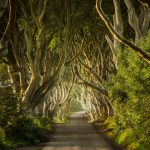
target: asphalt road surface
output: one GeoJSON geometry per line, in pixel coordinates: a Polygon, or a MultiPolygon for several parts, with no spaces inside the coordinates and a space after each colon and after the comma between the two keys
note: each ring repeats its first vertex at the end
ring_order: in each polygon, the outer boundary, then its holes
{"type": "Polygon", "coordinates": [[[70,118],[70,123],[66,124],[60,124],[56,125],[55,132],[50,142],[44,144],[40,147],[29,147],[24,149],[20,148],[17,150],[116,150],[100,135],[98,135],[91,125],[87,122],[86,117],[85,117],[83,112],[78,112],[80,113],[73,113],[70,118]]]}

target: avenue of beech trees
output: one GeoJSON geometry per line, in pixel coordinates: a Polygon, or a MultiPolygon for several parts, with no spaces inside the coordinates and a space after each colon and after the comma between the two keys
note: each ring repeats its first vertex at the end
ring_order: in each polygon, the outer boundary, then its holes
{"type": "Polygon", "coordinates": [[[17,146],[18,141],[17,136],[23,142],[26,138],[28,142],[22,144],[35,144],[46,140],[45,132],[51,133],[53,128],[54,121],[67,122],[71,111],[74,109],[79,110],[83,109],[86,113],[89,121],[103,127],[105,131],[109,131],[115,143],[125,146],[129,150],[150,150],[150,64],[150,0],[0,0],[0,150],[7,149],[17,146]]]}

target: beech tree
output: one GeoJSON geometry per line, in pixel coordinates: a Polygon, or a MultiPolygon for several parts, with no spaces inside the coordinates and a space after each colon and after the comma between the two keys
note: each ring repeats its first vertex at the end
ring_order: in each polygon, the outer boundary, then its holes
{"type": "MultiPolygon", "coordinates": [[[[145,35],[149,28],[150,17],[149,12],[149,5],[143,1],[138,1],[138,7],[135,7],[135,2],[126,0],[121,4],[119,0],[115,0],[107,4],[102,4],[111,7],[114,3],[114,9],[108,12],[110,17],[113,11],[113,24],[106,16],[102,9],[100,0],[96,0],[96,10],[95,7],[95,1],[88,0],[83,2],[68,0],[70,1],[63,0],[59,1],[49,0],[39,1],[35,0],[27,1],[14,1],[10,0],[8,1],[1,1],[0,5],[2,9],[0,11],[1,24],[2,24],[0,40],[0,58],[7,64],[12,84],[13,82],[14,92],[18,94],[20,101],[20,105],[25,104],[26,109],[33,110],[38,106],[40,111],[45,108],[45,114],[54,107],[54,112],[59,109],[59,112],[68,105],[71,105],[71,101],[78,98],[80,94],[75,94],[74,96],[70,96],[64,101],[59,104],[60,100],[55,94],[59,92],[63,94],[60,84],[73,82],[71,78],[68,78],[69,82],[66,82],[66,74],[73,70],[75,78],[75,84],[79,84],[83,89],[85,95],[88,94],[90,98],[90,106],[88,101],[81,102],[83,107],[87,109],[86,105],[93,109],[89,111],[97,112],[97,116],[109,117],[113,115],[113,109],[110,101],[108,97],[108,91],[103,85],[105,80],[109,79],[111,74],[117,71],[117,66],[116,49],[119,49],[124,44],[130,47],[149,63],[149,54],[125,38],[126,28],[126,24],[124,24],[123,16],[128,14],[128,23],[130,26],[130,30],[134,31],[136,37],[132,37],[135,42],[145,35]],[[123,14],[123,5],[128,9],[127,13],[123,14]],[[108,29],[112,32],[112,38],[108,30],[108,29]],[[103,21],[99,19],[99,15],[103,20],[103,21]],[[54,88],[56,90],[53,95],[54,88]],[[138,8],[139,13],[136,12],[138,8]],[[105,28],[104,22],[107,26],[105,28]],[[9,20],[5,23],[3,22],[9,20]]],[[[68,76],[72,76],[70,73],[68,76]]]]}
{"type": "MultiPolygon", "coordinates": [[[[149,54],[144,51],[144,50],[132,43],[128,40],[119,34],[113,27],[111,22],[108,18],[103,11],[101,6],[102,0],[97,0],[96,3],[96,8],[98,12],[99,15],[105,23],[108,28],[113,36],[123,44],[129,47],[133,50],[142,58],[148,63],[150,64],[150,58],[149,54]]],[[[135,31],[136,37],[136,39],[140,38],[142,35],[142,34],[139,27],[139,21],[134,9],[133,4],[132,6],[132,1],[125,1],[127,6],[130,11],[128,11],[129,13],[129,22],[132,27],[135,31]],[[131,16],[134,17],[134,21],[131,21],[131,16]]],[[[141,31],[143,27],[146,30],[142,32],[144,33],[143,34],[148,30],[149,26],[150,19],[149,18],[149,7],[147,12],[145,12],[145,15],[141,15],[142,19],[139,20],[144,22],[142,22],[142,24],[141,31]]]]}

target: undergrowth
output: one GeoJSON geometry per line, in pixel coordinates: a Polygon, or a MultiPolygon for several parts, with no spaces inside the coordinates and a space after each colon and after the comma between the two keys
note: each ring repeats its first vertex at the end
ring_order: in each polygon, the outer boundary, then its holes
{"type": "MultiPolygon", "coordinates": [[[[118,66],[118,70],[116,74],[112,75],[111,81],[110,83],[110,79],[106,84],[106,86],[109,92],[109,96],[112,102],[114,110],[114,116],[107,119],[105,123],[108,128],[112,129],[113,133],[113,137],[116,143],[126,146],[130,150],[150,150],[150,116],[149,118],[150,111],[150,66],[134,52],[125,47],[121,49],[117,50],[118,66]]],[[[150,54],[150,31],[149,34],[138,42],[137,45],[146,51],[150,54]]]]}

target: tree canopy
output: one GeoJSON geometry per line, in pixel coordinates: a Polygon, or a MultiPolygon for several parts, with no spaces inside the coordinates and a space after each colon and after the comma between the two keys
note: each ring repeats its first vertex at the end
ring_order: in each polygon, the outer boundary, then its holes
{"type": "MultiPolygon", "coordinates": [[[[104,121],[110,118],[115,122],[116,135],[120,135],[128,130],[132,130],[131,136],[142,144],[143,139],[137,137],[133,132],[137,133],[141,122],[148,126],[146,118],[148,118],[148,109],[144,110],[145,107],[149,107],[149,90],[150,46],[149,38],[150,20],[150,0],[123,0],[125,1],[115,0],[106,2],[101,0],[8,0],[1,0],[0,5],[0,88],[2,95],[0,99],[2,102],[0,110],[4,110],[8,101],[15,104],[15,108],[8,107],[17,112],[27,112],[33,116],[37,115],[52,118],[55,114],[61,119],[66,118],[70,112],[73,105],[78,102],[88,115],[90,121],[104,121]],[[7,91],[11,99],[5,97],[7,91]],[[133,129],[134,123],[136,123],[137,129],[133,129]],[[135,118],[136,114],[139,118],[135,118]],[[128,121],[130,123],[127,128],[128,121]]],[[[144,132],[142,127],[140,134],[142,137],[148,130],[144,132]]],[[[132,140],[128,142],[132,146],[132,140]]],[[[149,141],[144,140],[146,145],[149,141]]]]}

